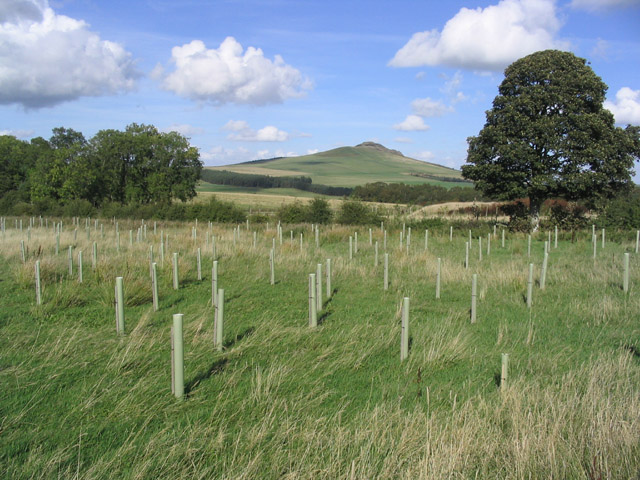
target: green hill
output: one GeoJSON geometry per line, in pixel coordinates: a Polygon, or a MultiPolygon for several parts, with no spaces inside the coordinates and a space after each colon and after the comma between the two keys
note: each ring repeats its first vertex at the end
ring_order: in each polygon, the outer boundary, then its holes
{"type": "Polygon", "coordinates": [[[468,185],[472,184],[463,181],[460,171],[439,165],[410,158],[397,151],[372,142],[366,142],[354,147],[343,147],[310,155],[262,160],[218,167],[207,167],[213,169],[226,170],[241,173],[247,173],[277,176],[309,176],[315,184],[351,187],[380,181],[385,182],[413,184],[431,183],[447,187],[468,185]]]}

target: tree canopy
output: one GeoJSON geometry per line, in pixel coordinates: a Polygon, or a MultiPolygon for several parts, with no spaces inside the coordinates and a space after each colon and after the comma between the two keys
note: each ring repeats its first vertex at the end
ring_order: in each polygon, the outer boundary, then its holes
{"type": "Polygon", "coordinates": [[[593,71],[586,61],[568,52],[547,50],[534,53],[516,61],[505,70],[505,77],[493,102],[493,108],[486,112],[486,123],[477,136],[469,138],[467,163],[462,167],[463,177],[474,181],[477,189],[492,197],[507,200],[528,197],[533,230],[537,229],[540,207],[545,199],[560,197],[569,200],[585,200],[595,205],[630,187],[634,161],[640,153],[637,127],[615,127],[613,115],[603,107],[607,86],[593,71]]]}
{"type": "Polygon", "coordinates": [[[75,200],[85,200],[96,206],[109,202],[146,204],[151,203],[169,204],[176,199],[186,201],[196,196],[195,188],[202,168],[198,150],[190,145],[188,139],[175,132],[161,133],[154,126],[131,124],[124,131],[112,130],[101,130],[88,141],[81,132],[61,127],[53,129],[53,136],[48,140],[37,137],[29,143],[10,136],[0,136],[0,198],[11,191],[22,201],[35,202],[53,200],[63,204],[75,200]]]}

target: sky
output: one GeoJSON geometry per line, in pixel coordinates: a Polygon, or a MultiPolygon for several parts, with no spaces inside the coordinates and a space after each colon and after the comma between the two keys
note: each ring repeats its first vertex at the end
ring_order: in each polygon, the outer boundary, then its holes
{"type": "Polygon", "coordinates": [[[20,138],[51,137],[53,127],[73,128],[89,138],[102,129],[124,130],[131,123],[153,125],[162,131],[178,131],[199,148],[204,165],[222,165],[262,158],[302,155],[373,140],[408,156],[459,169],[466,159],[467,138],[479,134],[508,64],[538,50],[555,49],[569,51],[585,59],[609,87],[605,107],[612,111],[618,125],[640,125],[640,0],[421,0],[209,0],[0,0],[0,133],[20,138]]]}

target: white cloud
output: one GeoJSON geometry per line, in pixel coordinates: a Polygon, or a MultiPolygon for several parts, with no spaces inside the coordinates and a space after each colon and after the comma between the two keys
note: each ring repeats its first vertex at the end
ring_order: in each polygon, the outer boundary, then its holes
{"type": "Polygon", "coordinates": [[[394,130],[407,131],[427,131],[430,127],[424,123],[424,119],[417,115],[408,115],[404,121],[400,123],[393,126],[394,130]]]}
{"type": "Polygon", "coordinates": [[[413,141],[411,138],[405,137],[397,137],[393,140],[396,142],[401,143],[405,143],[409,144],[414,142],[413,141]]]}
{"type": "Polygon", "coordinates": [[[451,78],[444,74],[440,76],[445,80],[444,87],[440,90],[449,97],[451,102],[454,104],[458,103],[467,99],[468,97],[459,89],[463,79],[461,72],[457,71],[451,78]]]}
{"type": "Polygon", "coordinates": [[[307,155],[311,155],[314,154],[319,153],[319,149],[308,149],[307,151],[307,155]]]}
{"type": "Polygon", "coordinates": [[[0,104],[20,104],[27,108],[42,108],[73,100],[83,96],[96,96],[109,95],[133,89],[139,75],[130,54],[119,44],[101,39],[99,35],[91,31],[85,22],[55,13],[48,5],[47,1],[26,1],[13,0],[0,2],[0,71],[0,104]]]}
{"type": "Polygon", "coordinates": [[[496,5],[474,9],[463,8],[447,22],[441,32],[436,29],[415,33],[412,37],[394,56],[388,65],[396,67],[409,67],[442,65],[473,70],[501,70],[514,61],[533,52],[551,48],[566,49],[568,44],[554,38],[562,23],[557,16],[554,0],[502,0],[496,5]]]}
{"type": "Polygon", "coordinates": [[[622,125],[632,124],[633,125],[640,125],[640,90],[633,90],[628,87],[622,87],[616,94],[615,103],[608,100],[604,102],[604,107],[612,112],[615,118],[615,123],[622,125]]]}
{"type": "MultiPolygon", "coordinates": [[[[261,49],[250,47],[243,51],[243,46],[232,37],[227,37],[217,49],[208,49],[202,41],[196,40],[182,46],[173,47],[171,62],[175,65],[175,69],[163,78],[162,87],[169,91],[198,102],[220,105],[228,103],[262,105],[281,103],[286,99],[304,96],[306,90],[311,89],[311,82],[307,79],[295,68],[285,63],[281,56],[277,55],[271,60],[265,57],[261,49]]],[[[164,75],[162,68],[156,67],[154,74],[156,78],[164,75]]]]}
{"type": "Polygon", "coordinates": [[[203,134],[206,131],[202,128],[186,124],[174,124],[162,129],[163,132],[169,132],[173,131],[178,133],[186,137],[203,134]]]}
{"type": "Polygon", "coordinates": [[[36,133],[32,130],[25,130],[19,129],[15,130],[11,129],[7,129],[5,130],[0,130],[0,136],[6,136],[4,135],[13,136],[17,138],[26,138],[31,137],[36,133]]]}
{"type": "Polygon", "coordinates": [[[572,8],[592,11],[608,9],[636,6],[640,5],[640,0],[572,0],[570,5],[572,8]]]}
{"type": "Polygon", "coordinates": [[[221,146],[217,146],[207,150],[200,152],[200,157],[206,165],[223,165],[248,161],[256,158],[256,154],[243,147],[240,147],[236,149],[227,149],[221,146]]]}
{"type": "Polygon", "coordinates": [[[415,153],[413,156],[414,158],[426,161],[430,161],[434,159],[435,158],[435,154],[433,152],[429,151],[422,151],[415,153]]]}
{"type": "Polygon", "coordinates": [[[428,97],[426,98],[419,98],[411,102],[411,106],[414,113],[423,117],[439,117],[445,114],[454,111],[452,107],[446,105],[440,101],[433,100],[428,97]]]}
{"type": "Polygon", "coordinates": [[[598,37],[595,47],[592,49],[591,54],[592,57],[606,58],[609,50],[610,46],[609,42],[598,37]]]}
{"type": "Polygon", "coordinates": [[[227,138],[236,141],[250,141],[273,142],[282,142],[288,140],[290,136],[287,132],[281,130],[274,126],[266,126],[256,131],[252,129],[246,121],[238,120],[239,121],[230,120],[222,129],[231,131],[227,138]]]}
{"type": "Polygon", "coordinates": [[[231,120],[222,128],[225,130],[234,131],[236,132],[246,130],[250,128],[248,122],[241,120],[231,120]]]}

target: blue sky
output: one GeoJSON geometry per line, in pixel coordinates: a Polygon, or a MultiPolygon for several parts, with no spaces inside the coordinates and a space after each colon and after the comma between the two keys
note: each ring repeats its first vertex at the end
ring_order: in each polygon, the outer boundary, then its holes
{"type": "Polygon", "coordinates": [[[555,48],[570,51],[586,59],[609,87],[607,105],[620,125],[640,124],[640,0],[607,0],[397,1],[191,0],[108,1],[86,0],[0,0],[0,133],[27,139],[37,136],[49,138],[53,127],[62,126],[82,131],[88,138],[101,129],[123,129],[130,123],[152,124],[162,130],[176,130],[189,137],[206,165],[218,165],[274,156],[307,154],[371,140],[399,150],[409,156],[457,168],[465,162],[467,137],[478,134],[508,64],[534,51],[555,48]]]}

